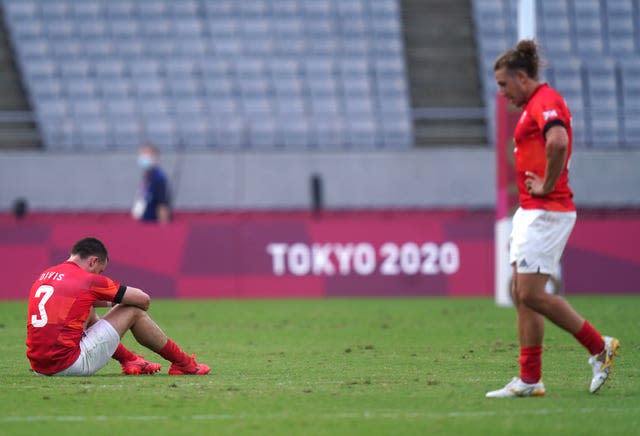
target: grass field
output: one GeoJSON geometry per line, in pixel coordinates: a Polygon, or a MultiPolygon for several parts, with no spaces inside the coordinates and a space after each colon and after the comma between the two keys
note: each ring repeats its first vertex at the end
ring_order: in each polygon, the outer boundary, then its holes
{"type": "MultiPolygon", "coordinates": [[[[213,434],[440,434],[467,435],[534,434],[539,435],[640,434],[640,297],[578,297],[569,301],[605,333],[620,337],[622,349],[611,380],[595,396],[588,393],[590,373],[586,353],[572,337],[548,323],[543,361],[547,397],[522,399],[484,399],[485,391],[500,387],[518,373],[513,309],[496,308],[491,299],[356,299],[233,301],[154,301],[150,313],[173,339],[214,369],[208,377],[168,377],[166,361],[161,376],[123,377],[115,360],[96,376],[84,378],[39,378],[29,373],[24,346],[26,310],[24,302],[0,302],[0,332],[2,356],[0,363],[0,435],[28,435],[213,434]]],[[[124,342],[135,351],[142,351],[129,335],[124,342]]],[[[147,358],[158,357],[146,351],[147,358]]]]}

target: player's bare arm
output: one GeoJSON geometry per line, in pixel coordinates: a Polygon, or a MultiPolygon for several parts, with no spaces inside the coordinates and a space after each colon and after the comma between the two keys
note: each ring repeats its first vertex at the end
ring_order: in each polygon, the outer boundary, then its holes
{"type": "Polygon", "coordinates": [[[565,128],[559,124],[549,129],[546,136],[546,156],[547,160],[544,177],[538,175],[529,171],[526,172],[527,179],[525,183],[530,194],[538,196],[543,196],[547,195],[554,190],[557,181],[564,167],[567,157],[568,143],[569,139],[565,128]]]}
{"type": "Polygon", "coordinates": [[[135,306],[145,311],[147,311],[150,305],[150,296],[140,289],[128,286],[127,287],[120,304],[124,305],[135,306]]]}
{"type": "Polygon", "coordinates": [[[157,207],[156,211],[158,219],[158,222],[162,224],[166,224],[170,222],[171,218],[171,214],[169,206],[166,204],[161,204],[157,207]]]}

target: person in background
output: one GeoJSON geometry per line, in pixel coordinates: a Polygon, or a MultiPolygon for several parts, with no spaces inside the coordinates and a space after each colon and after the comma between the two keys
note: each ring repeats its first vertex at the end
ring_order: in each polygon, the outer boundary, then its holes
{"type": "Polygon", "coordinates": [[[140,188],[137,193],[132,211],[132,215],[134,219],[146,222],[157,222],[163,224],[171,222],[171,212],[169,182],[165,172],[159,167],[159,151],[155,145],[148,143],[140,147],[137,161],[139,166],[144,172],[140,188]]]}
{"type": "Polygon", "coordinates": [[[596,393],[609,377],[613,361],[619,347],[618,339],[602,335],[563,298],[545,292],[545,285],[558,266],[562,253],[576,221],[576,209],[569,184],[568,171],[572,150],[572,134],[571,115],[564,99],[557,91],[539,80],[540,61],[537,44],[532,40],[522,40],[514,48],[506,51],[495,61],[494,74],[500,93],[514,105],[523,109],[514,133],[515,146],[514,153],[520,208],[515,212],[510,242],[510,260],[513,270],[512,295],[516,310],[518,335],[520,344],[520,374],[503,388],[486,393],[486,397],[497,398],[543,396],[546,392],[542,380],[542,351],[545,317],[572,335],[591,355],[588,361],[592,370],[590,393],[596,393]]]}

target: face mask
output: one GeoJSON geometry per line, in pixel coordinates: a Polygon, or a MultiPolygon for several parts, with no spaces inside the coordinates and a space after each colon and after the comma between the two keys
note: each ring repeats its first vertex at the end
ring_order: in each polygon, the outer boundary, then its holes
{"type": "Polygon", "coordinates": [[[140,154],[138,157],[137,162],[139,167],[146,170],[147,169],[151,168],[153,166],[153,162],[152,158],[148,155],[144,154],[140,154]]]}

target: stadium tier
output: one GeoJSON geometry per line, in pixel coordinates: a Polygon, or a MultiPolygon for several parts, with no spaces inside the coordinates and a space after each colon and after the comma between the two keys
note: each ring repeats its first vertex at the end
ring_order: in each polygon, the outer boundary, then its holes
{"type": "MultiPolygon", "coordinates": [[[[640,147],[640,114],[639,107],[640,85],[638,77],[640,58],[639,23],[640,3],[636,0],[537,0],[537,38],[541,43],[549,66],[543,74],[550,83],[562,92],[568,101],[573,113],[576,146],[599,148],[640,147]]],[[[517,38],[517,12],[518,0],[474,0],[473,4],[479,59],[483,76],[485,102],[487,110],[487,120],[493,118],[496,87],[493,75],[493,63],[498,54],[513,44],[517,38]]]]}
{"type": "Polygon", "coordinates": [[[308,149],[377,148],[406,149],[413,142],[398,0],[256,0],[248,1],[166,0],[3,0],[4,16],[46,149],[100,149],[129,148],[147,140],[166,148],[273,149],[277,148],[308,149]]]}

